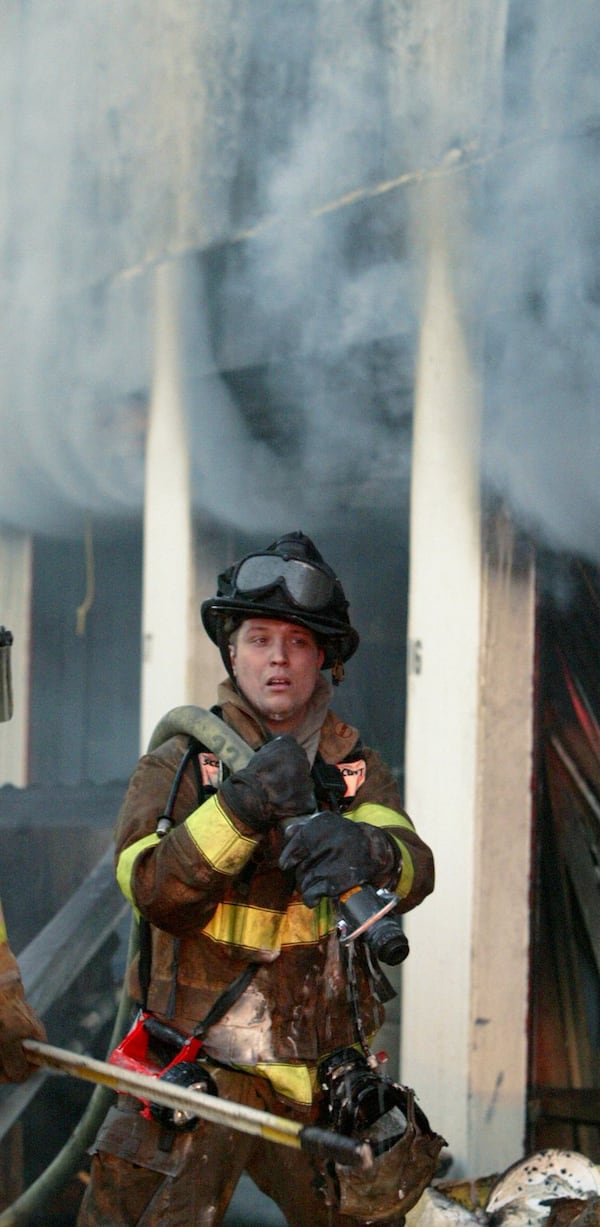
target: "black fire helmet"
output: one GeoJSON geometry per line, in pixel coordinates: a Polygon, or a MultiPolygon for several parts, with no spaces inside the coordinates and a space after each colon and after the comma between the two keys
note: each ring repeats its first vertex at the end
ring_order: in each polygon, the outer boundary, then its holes
{"type": "Polygon", "coordinates": [[[217,595],[202,602],[201,613],[203,625],[211,640],[219,647],[228,672],[230,668],[228,645],[230,636],[244,618],[258,615],[295,623],[311,631],[324,651],[323,668],[331,668],[334,682],[340,681],[343,674],[342,664],[353,655],[359,644],[359,634],[350,624],[347,601],[341,584],[332,568],[326,563],[310,538],[298,530],[284,535],[263,550],[249,553],[218,576],[217,595]]]}

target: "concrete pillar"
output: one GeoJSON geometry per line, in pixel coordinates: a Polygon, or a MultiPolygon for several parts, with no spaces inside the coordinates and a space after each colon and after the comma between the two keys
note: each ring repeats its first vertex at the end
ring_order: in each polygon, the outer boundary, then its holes
{"type": "Polygon", "coordinates": [[[480,402],[476,360],[469,351],[465,321],[457,301],[453,278],[458,249],[447,241],[455,211],[448,193],[439,191],[429,217],[426,279],[416,387],[411,510],[406,775],[407,808],[435,852],[437,871],[435,894],[406,919],[411,952],[402,972],[401,1077],[415,1089],[433,1127],[445,1136],[454,1159],[453,1175],[475,1177],[503,1169],[523,1154],[526,1097],[530,798],[533,715],[534,586],[532,560],[515,552],[511,526],[494,520],[490,540],[482,534],[478,463],[480,402]]]}
{"type": "Polygon", "coordinates": [[[469,1152],[468,1103],[468,1063],[477,761],[477,718],[480,614],[479,395],[452,280],[452,266],[443,224],[443,202],[437,197],[431,212],[414,411],[409,577],[406,802],[418,828],[434,849],[437,867],[436,892],[405,924],[412,950],[403,973],[401,1077],[415,1089],[434,1128],[445,1136],[460,1170],[469,1152]]]}
{"type": "Polygon", "coordinates": [[[141,750],[145,749],[155,725],[170,708],[192,702],[190,690],[190,659],[197,633],[197,613],[193,607],[194,592],[190,498],[189,448],[185,400],[185,313],[187,293],[185,264],[174,259],[159,266],[155,274],[154,374],[148,428],[145,475],[142,619],[143,650],[141,700],[141,750]]]}
{"type": "Polygon", "coordinates": [[[226,670],[219,651],[208,637],[201,623],[200,608],[203,601],[213,596],[217,589],[217,576],[241,554],[241,550],[230,550],[226,532],[213,533],[199,522],[196,533],[195,570],[196,584],[194,605],[195,633],[195,648],[193,666],[193,702],[199,706],[208,709],[217,702],[217,691],[219,683],[226,677],[226,670]]]}
{"type": "Polygon", "coordinates": [[[533,743],[534,739],[535,575],[532,551],[517,538],[513,526],[499,514],[489,521],[484,539],[478,721],[477,801],[475,819],[475,853],[471,951],[472,978],[469,1029],[469,1152],[471,1172],[483,1174],[503,1169],[523,1154],[526,1123],[528,1070],[528,1035],[533,743]]]}
{"type": "Polygon", "coordinates": [[[29,534],[0,528],[0,624],[12,632],[14,641],[10,652],[13,700],[13,715],[11,719],[0,724],[0,785],[11,784],[17,787],[24,787],[28,781],[29,703],[30,675],[30,616],[32,581],[32,542],[29,534]]]}

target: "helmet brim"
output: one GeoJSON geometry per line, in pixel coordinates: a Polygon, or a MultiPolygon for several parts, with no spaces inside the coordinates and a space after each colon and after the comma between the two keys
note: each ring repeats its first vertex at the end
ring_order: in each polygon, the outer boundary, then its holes
{"type": "Polygon", "coordinates": [[[204,628],[212,641],[220,647],[219,627],[226,615],[238,616],[240,621],[258,617],[289,622],[309,630],[317,637],[324,652],[323,668],[330,668],[338,662],[346,663],[358,649],[360,639],[358,632],[350,625],[340,628],[339,623],[335,625],[326,617],[300,610],[296,614],[287,603],[278,609],[271,606],[261,609],[255,600],[251,602],[237,597],[215,597],[204,601],[201,606],[201,617],[204,628]]]}

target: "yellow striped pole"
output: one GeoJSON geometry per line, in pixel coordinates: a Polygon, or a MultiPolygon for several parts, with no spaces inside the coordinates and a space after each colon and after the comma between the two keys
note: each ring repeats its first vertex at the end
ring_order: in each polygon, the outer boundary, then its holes
{"type": "Polygon", "coordinates": [[[163,1082],[158,1078],[122,1068],[106,1062],[37,1041],[27,1040],[22,1043],[32,1063],[62,1073],[175,1110],[180,1110],[211,1122],[262,1137],[267,1140],[296,1149],[303,1149],[324,1158],[328,1158],[347,1166],[367,1169],[372,1166],[373,1157],[370,1145],[313,1125],[303,1126],[297,1122],[210,1095],[190,1087],[183,1087],[163,1082]]]}

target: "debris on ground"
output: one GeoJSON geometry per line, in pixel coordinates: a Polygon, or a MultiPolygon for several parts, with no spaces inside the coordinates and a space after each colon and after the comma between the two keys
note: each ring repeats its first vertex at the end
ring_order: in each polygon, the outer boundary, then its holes
{"type": "Polygon", "coordinates": [[[406,1227],[600,1227],[600,1166],[578,1152],[558,1149],[543,1149],[516,1162],[502,1173],[469,1181],[440,1181],[426,1188],[418,1203],[406,1215],[406,1227]]]}

